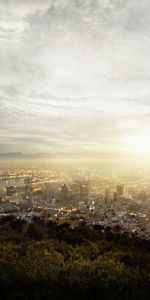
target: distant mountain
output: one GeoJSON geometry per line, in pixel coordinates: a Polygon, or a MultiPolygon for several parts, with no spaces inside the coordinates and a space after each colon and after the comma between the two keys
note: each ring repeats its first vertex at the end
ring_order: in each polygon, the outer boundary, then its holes
{"type": "Polygon", "coordinates": [[[27,154],[20,152],[12,152],[8,153],[0,153],[0,159],[18,159],[33,158],[40,158],[47,157],[47,154],[45,153],[39,153],[27,154]]]}
{"type": "Polygon", "coordinates": [[[9,153],[0,153],[0,158],[21,158],[25,155],[23,153],[19,152],[11,152],[9,153]]]}

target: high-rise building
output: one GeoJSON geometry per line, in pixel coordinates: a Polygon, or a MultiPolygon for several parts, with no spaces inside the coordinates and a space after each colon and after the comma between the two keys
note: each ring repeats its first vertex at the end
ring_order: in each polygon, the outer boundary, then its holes
{"type": "Polygon", "coordinates": [[[113,203],[116,203],[118,199],[118,194],[119,193],[115,192],[113,194],[113,203]]]}
{"type": "Polygon", "coordinates": [[[84,184],[83,183],[80,187],[80,199],[84,199],[88,197],[88,186],[84,184]]]}
{"type": "Polygon", "coordinates": [[[128,193],[128,186],[124,184],[119,184],[121,185],[117,185],[117,190],[118,196],[121,196],[129,194],[128,193]]]}
{"type": "Polygon", "coordinates": [[[145,201],[147,199],[147,195],[145,191],[141,191],[139,195],[139,199],[143,201],[145,201]]]}
{"type": "Polygon", "coordinates": [[[110,191],[111,190],[107,189],[105,191],[105,198],[104,198],[106,206],[108,203],[109,205],[110,199],[110,191]]]}
{"type": "Polygon", "coordinates": [[[66,203],[68,200],[68,188],[65,183],[61,188],[61,199],[63,204],[67,204],[66,203]]]}

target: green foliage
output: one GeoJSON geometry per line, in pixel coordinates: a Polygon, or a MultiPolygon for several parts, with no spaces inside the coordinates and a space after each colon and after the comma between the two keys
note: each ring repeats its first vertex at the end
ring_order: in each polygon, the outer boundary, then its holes
{"type": "Polygon", "coordinates": [[[28,232],[28,235],[31,239],[40,240],[44,239],[45,235],[44,229],[42,227],[35,223],[31,223],[28,227],[27,234],[28,232]]]}
{"type": "Polygon", "coordinates": [[[115,235],[108,238],[109,231],[108,230],[102,234],[101,230],[91,230],[81,227],[74,230],[65,225],[58,226],[54,221],[46,224],[40,219],[35,219],[29,224],[23,221],[8,218],[0,222],[0,279],[1,299],[7,299],[40,300],[45,299],[66,300],[83,299],[90,300],[105,299],[124,300],[141,299],[145,300],[150,298],[150,263],[149,244],[137,239],[131,239],[121,236],[115,235]]]}

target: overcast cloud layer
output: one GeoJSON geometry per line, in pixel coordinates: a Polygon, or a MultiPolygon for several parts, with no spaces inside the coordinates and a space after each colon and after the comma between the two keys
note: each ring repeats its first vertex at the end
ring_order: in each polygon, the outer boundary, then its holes
{"type": "Polygon", "coordinates": [[[149,132],[150,126],[150,31],[150,0],[38,0],[0,0],[0,152],[22,152],[26,153],[43,152],[49,153],[70,152],[116,152],[128,151],[127,145],[122,142],[128,136],[142,132],[149,132]]]}

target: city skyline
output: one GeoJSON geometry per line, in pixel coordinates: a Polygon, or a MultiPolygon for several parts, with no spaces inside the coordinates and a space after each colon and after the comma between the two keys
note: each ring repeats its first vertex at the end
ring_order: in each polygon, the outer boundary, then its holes
{"type": "Polygon", "coordinates": [[[150,107],[149,103],[150,87],[150,66],[149,61],[150,39],[150,18],[149,14],[150,4],[148,0],[139,1],[107,0],[86,1],[76,0],[50,0],[24,1],[16,0],[12,2],[8,0],[0,1],[0,62],[1,66],[0,77],[0,99],[1,103],[0,112],[0,153],[24,153],[29,156],[38,153],[67,155],[74,153],[81,157],[90,155],[107,153],[111,155],[149,155],[150,151],[149,133],[150,125],[150,107]]]}

